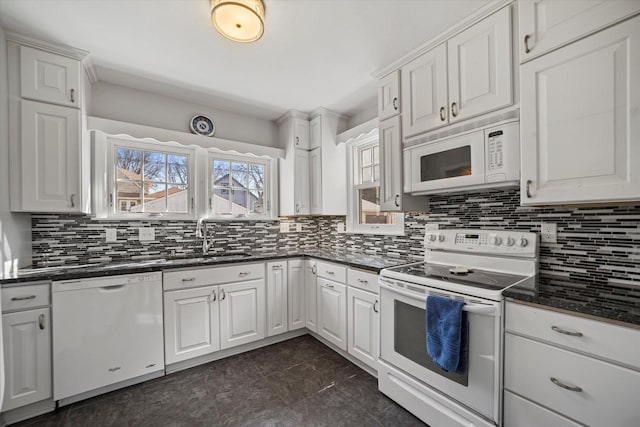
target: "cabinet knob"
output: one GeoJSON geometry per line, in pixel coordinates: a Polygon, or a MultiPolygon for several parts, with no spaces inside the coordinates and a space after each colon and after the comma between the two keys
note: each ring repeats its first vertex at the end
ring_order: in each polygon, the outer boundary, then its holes
{"type": "Polygon", "coordinates": [[[443,106],[442,106],[439,111],[440,113],[440,118],[443,123],[446,119],[446,108],[443,106]]]}
{"type": "Polygon", "coordinates": [[[527,53],[527,54],[531,52],[531,50],[529,47],[528,43],[530,39],[530,35],[528,34],[524,36],[524,39],[525,53],[527,53]]]}
{"type": "Polygon", "coordinates": [[[392,103],[394,110],[396,110],[397,112],[398,108],[397,103],[398,99],[397,97],[394,97],[393,101],[392,99],[392,103]]]}
{"type": "Polygon", "coordinates": [[[75,91],[76,90],[72,89],[70,91],[70,101],[73,103],[75,103],[75,91]]]}
{"type": "Polygon", "coordinates": [[[458,113],[457,103],[455,102],[454,101],[451,105],[451,113],[453,117],[457,117],[458,113]]]}

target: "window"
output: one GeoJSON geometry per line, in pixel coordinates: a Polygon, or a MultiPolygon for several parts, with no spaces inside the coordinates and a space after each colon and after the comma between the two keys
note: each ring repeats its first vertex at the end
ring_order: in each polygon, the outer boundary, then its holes
{"type": "Polygon", "coordinates": [[[389,234],[402,235],[404,231],[404,216],[401,214],[380,212],[380,161],[378,135],[377,130],[359,138],[351,143],[349,164],[350,172],[350,192],[349,213],[347,221],[348,231],[366,234],[389,234]]]}
{"type": "Polygon", "coordinates": [[[240,217],[263,218],[271,216],[269,198],[269,183],[270,161],[247,156],[232,156],[219,153],[211,153],[209,159],[210,176],[209,207],[210,215],[223,218],[236,218],[240,217]]]}
{"type": "Polygon", "coordinates": [[[111,152],[110,167],[113,187],[110,193],[110,216],[176,216],[180,217],[193,216],[195,207],[192,192],[193,163],[194,151],[173,146],[169,144],[154,144],[118,139],[111,139],[111,152]]]}

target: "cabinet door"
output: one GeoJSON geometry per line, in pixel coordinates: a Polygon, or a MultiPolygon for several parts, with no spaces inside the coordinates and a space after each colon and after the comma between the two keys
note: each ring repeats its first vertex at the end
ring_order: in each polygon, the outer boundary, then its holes
{"type": "Polygon", "coordinates": [[[69,58],[24,46],[20,46],[21,80],[21,97],[78,108],[80,107],[81,73],[81,65],[79,61],[69,58]]]}
{"type": "Polygon", "coordinates": [[[208,286],[194,289],[166,292],[164,294],[164,311],[165,355],[166,363],[170,364],[214,352],[220,350],[218,286],[208,286]]]}
{"type": "Polygon", "coordinates": [[[22,210],[34,212],[80,212],[82,208],[80,199],[80,111],[69,108],[23,100],[21,112],[21,159],[22,210]]]}
{"type": "Polygon", "coordinates": [[[318,333],[325,338],[343,350],[347,351],[346,291],[346,286],[326,279],[317,278],[318,302],[318,333]]]}
{"type": "Polygon", "coordinates": [[[271,336],[286,332],[288,329],[288,323],[287,302],[288,298],[287,279],[287,261],[282,262],[275,262],[267,263],[267,297],[267,336],[271,336]]]}
{"type": "Polygon", "coordinates": [[[511,105],[512,101],[512,60],[511,11],[510,7],[506,7],[459,34],[448,41],[449,105],[450,114],[449,118],[450,122],[455,122],[511,105]]]}
{"type": "Polygon", "coordinates": [[[318,116],[313,119],[310,122],[309,139],[310,137],[309,149],[312,150],[321,147],[322,143],[322,116],[318,116]]]}
{"type": "Polygon", "coordinates": [[[2,315],[3,338],[5,366],[5,395],[1,410],[5,411],[52,397],[52,381],[50,315],[50,308],[25,311],[2,315]]]}
{"type": "Polygon", "coordinates": [[[307,215],[310,213],[309,204],[309,153],[307,150],[297,149],[295,151],[294,179],[295,203],[295,215],[307,215]]]}
{"type": "Polygon", "coordinates": [[[384,120],[394,116],[400,114],[400,102],[399,98],[400,92],[400,75],[399,71],[395,71],[379,80],[378,85],[378,120],[384,120]]]}
{"type": "Polygon", "coordinates": [[[322,157],[321,152],[322,148],[317,148],[309,152],[309,186],[310,192],[309,196],[310,210],[311,214],[322,214],[322,157]]]}
{"type": "Polygon", "coordinates": [[[288,304],[289,330],[304,328],[306,323],[306,318],[305,314],[306,308],[305,289],[305,261],[301,259],[297,260],[288,260],[288,304]]]}
{"type": "Polygon", "coordinates": [[[640,17],[636,17],[532,61],[521,66],[521,138],[522,160],[522,184],[521,200],[523,205],[636,200],[640,197],[640,49],[633,47],[640,43],[640,17]]]}
{"type": "Polygon", "coordinates": [[[259,340],[265,338],[265,284],[264,279],[221,285],[219,298],[220,304],[220,321],[221,349],[225,349],[259,340]]]}
{"type": "Polygon", "coordinates": [[[523,62],[589,34],[597,31],[640,10],[640,1],[619,0],[522,0],[518,2],[519,28],[519,42],[520,60],[523,62]]]}
{"type": "Polygon", "coordinates": [[[309,121],[301,119],[294,119],[294,137],[295,147],[298,148],[307,150],[310,149],[309,135],[310,131],[309,126],[309,121]]]}
{"type": "Polygon", "coordinates": [[[401,212],[403,208],[402,204],[403,186],[403,166],[402,161],[403,157],[400,130],[400,121],[399,116],[379,123],[379,141],[380,163],[381,168],[380,177],[381,211],[396,211],[401,212]]]}
{"type": "Polygon", "coordinates": [[[447,86],[447,52],[446,45],[442,44],[412,61],[401,69],[402,77],[402,89],[403,133],[405,138],[431,130],[447,124],[447,107],[448,103],[447,86]]]}
{"type": "Polygon", "coordinates": [[[348,308],[347,312],[348,320],[348,352],[355,357],[377,370],[377,362],[379,354],[379,306],[378,295],[350,287],[348,289],[348,308]]]}
{"type": "Polygon", "coordinates": [[[306,327],[313,332],[317,332],[317,302],[316,264],[316,260],[305,260],[305,265],[306,311],[306,327]]]}

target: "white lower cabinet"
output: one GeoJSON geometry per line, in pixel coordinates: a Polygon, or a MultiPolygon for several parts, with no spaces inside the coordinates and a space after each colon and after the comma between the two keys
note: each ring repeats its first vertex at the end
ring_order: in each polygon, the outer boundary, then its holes
{"type": "Polygon", "coordinates": [[[271,336],[287,332],[288,328],[287,302],[288,298],[287,279],[287,261],[273,262],[267,263],[267,281],[266,285],[267,291],[267,336],[271,336]]]}
{"type": "Polygon", "coordinates": [[[317,285],[318,334],[345,351],[347,351],[347,329],[346,316],[347,306],[346,302],[347,292],[347,286],[333,281],[322,278],[317,278],[317,285]]]}
{"type": "Polygon", "coordinates": [[[50,308],[41,308],[2,315],[2,322],[5,365],[5,395],[1,410],[6,411],[52,397],[52,382],[50,312],[50,308]]]}
{"type": "Polygon", "coordinates": [[[220,327],[221,349],[226,349],[265,338],[265,279],[260,279],[229,284],[221,285],[219,297],[220,309],[220,327]]]}
{"type": "Polygon", "coordinates": [[[288,331],[304,328],[306,323],[306,303],[305,292],[306,288],[305,281],[305,260],[301,259],[287,261],[288,269],[288,275],[287,279],[288,289],[288,331]]]}
{"type": "Polygon", "coordinates": [[[379,353],[379,298],[376,294],[351,287],[348,287],[348,306],[347,310],[348,344],[348,352],[352,355],[373,368],[377,370],[377,364],[379,353]]]}
{"type": "Polygon", "coordinates": [[[317,264],[315,260],[307,259],[305,262],[305,269],[304,273],[305,277],[305,284],[306,314],[305,312],[306,320],[306,328],[313,332],[317,332],[317,285],[316,280],[317,264]]]}
{"type": "Polygon", "coordinates": [[[164,309],[165,321],[164,325],[165,337],[165,353],[166,365],[214,352],[220,349],[218,286],[208,286],[200,288],[168,292],[164,293],[164,309]]]}

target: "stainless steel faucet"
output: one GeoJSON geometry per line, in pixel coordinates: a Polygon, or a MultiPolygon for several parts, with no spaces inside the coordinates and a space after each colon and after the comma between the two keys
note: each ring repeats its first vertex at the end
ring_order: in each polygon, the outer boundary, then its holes
{"type": "Polygon", "coordinates": [[[198,219],[196,229],[196,238],[203,238],[203,252],[206,256],[210,248],[210,243],[208,239],[208,235],[207,228],[206,219],[203,217],[198,219]]]}

